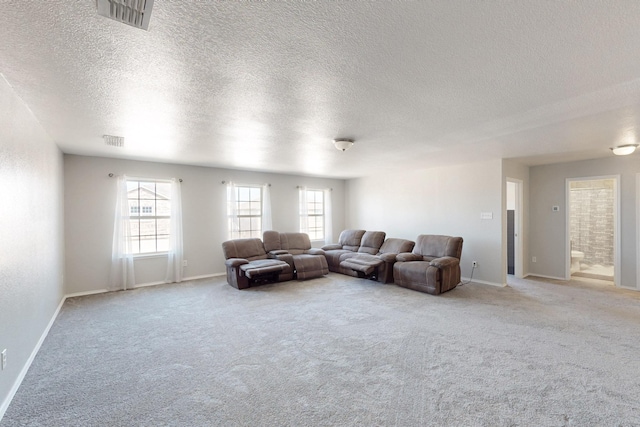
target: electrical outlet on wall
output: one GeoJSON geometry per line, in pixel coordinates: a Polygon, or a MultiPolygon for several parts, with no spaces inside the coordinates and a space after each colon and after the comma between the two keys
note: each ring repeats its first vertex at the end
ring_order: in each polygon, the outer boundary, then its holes
{"type": "Polygon", "coordinates": [[[477,261],[473,261],[472,263],[472,267],[474,267],[474,268],[478,266],[478,262],[477,261]]]}
{"type": "Polygon", "coordinates": [[[537,262],[537,259],[534,255],[532,258],[532,262],[535,263],[537,262]]]}
{"type": "Polygon", "coordinates": [[[183,267],[187,267],[188,266],[188,262],[187,260],[183,260],[183,267]]]}

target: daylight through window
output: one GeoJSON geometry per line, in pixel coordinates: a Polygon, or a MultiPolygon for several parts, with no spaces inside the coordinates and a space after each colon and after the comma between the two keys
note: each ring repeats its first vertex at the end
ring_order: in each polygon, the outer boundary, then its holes
{"type": "MultiPolygon", "coordinates": [[[[307,232],[311,240],[324,240],[324,190],[306,190],[306,212],[307,232]]],[[[305,219],[301,218],[301,225],[304,220],[305,219]]],[[[301,208],[301,212],[305,212],[305,210],[301,208]]]]}
{"type": "Polygon", "coordinates": [[[130,231],[133,254],[143,254],[169,251],[170,222],[171,208],[170,194],[171,183],[165,182],[128,180],[127,185],[130,219],[130,231]]]}
{"type": "Polygon", "coordinates": [[[262,238],[262,188],[259,186],[234,186],[228,189],[229,234],[231,239],[242,238],[262,238]]]}

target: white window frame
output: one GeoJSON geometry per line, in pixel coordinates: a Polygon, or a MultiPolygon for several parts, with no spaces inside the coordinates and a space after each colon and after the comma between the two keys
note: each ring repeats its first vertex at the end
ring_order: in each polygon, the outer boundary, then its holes
{"type": "Polygon", "coordinates": [[[171,195],[170,190],[166,196],[166,199],[159,199],[156,184],[171,184],[170,180],[142,178],[133,178],[127,178],[127,184],[136,182],[140,191],[141,184],[153,184],[154,188],[153,192],[155,195],[154,199],[141,199],[139,190],[137,198],[133,198],[127,197],[128,201],[137,200],[137,212],[133,212],[135,206],[129,206],[129,213],[131,246],[133,249],[133,256],[137,258],[168,254],[168,250],[158,250],[158,238],[163,237],[170,241],[171,235],[171,229],[165,234],[158,234],[158,220],[167,220],[170,224],[171,220],[171,195]],[[153,239],[155,243],[155,251],[142,251],[142,237],[152,236],[141,234],[141,220],[154,220],[155,223],[153,239]],[[158,200],[165,200],[169,202],[169,215],[157,215],[157,204],[158,200]],[[151,214],[144,212],[141,201],[148,201],[153,200],[153,206],[151,214]],[[133,229],[135,221],[138,221],[138,233],[134,236],[133,229]]]}
{"type": "Polygon", "coordinates": [[[228,208],[228,231],[230,239],[249,238],[262,238],[263,226],[263,215],[264,199],[263,186],[255,184],[236,184],[229,191],[227,196],[228,208]],[[249,211],[256,209],[250,205],[257,202],[251,198],[252,192],[259,191],[259,214],[240,213],[248,209],[241,209],[241,203],[249,203],[249,211]],[[249,200],[241,200],[240,197],[243,189],[248,189],[249,200]],[[231,203],[232,203],[230,191],[235,191],[235,209],[232,208],[231,203]],[[259,227],[255,229],[252,226],[254,219],[258,219],[259,227]],[[244,228],[243,225],[247,223],[248,218],[249,228],[244,228]],[[237,227],[233,226],[237,220],[237,227]]]}
{"type": "MultiPolygon", "coordinates": [[[[300,209],[300,212],[306,212],[306,216],[307,228],[306,233],[308,234],[311,241],[325,241],[325,220],[326,210],[325,191],[322,189],[305,188],[306,195],[307,209],[300,209]],[[311,213],[310,204],[319,204],[315,201],[318,194],[322,200],[320,201],[322,214],[315,213],[311,213]],[[317,224],[317,219],[321,217],[321,226],[313,231],[312,230],[310,218],[314,219],[314,224],[317,224]],[[314,201],[310,201],[310,196],[313,195],[314,201]]],[[[302,229],[303,218],[301,214],[300,222],[300,226],[302,229]]]]}

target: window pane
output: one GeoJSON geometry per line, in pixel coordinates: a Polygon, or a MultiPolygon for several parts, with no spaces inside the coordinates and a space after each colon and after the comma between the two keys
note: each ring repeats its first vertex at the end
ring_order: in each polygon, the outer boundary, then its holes
{"type": "Polygon", "coordinates": [[[261,215],[261,203],[259,202],[251,202],[251,206],[250,215],[261,215]]]}
{"type": "Polygon", "coordinates": [[[164,199],[169,200],[170,198],[170,192],[171,184],[169,183],[165,183],[160,182],[156,183],[156,190],[157,198],[160,199],[164,199]]]}
{"type": "Polygon", "coordinates": [[[153,236],[155,240],[156,230],[156,223],[155,219],[140,219],[139,224],[140,222],[140,236],[153,236]]]}
{"type": "Polygon", "coordinates": [[[156,215],[159,216],[170,216],[171,212],[171,208],[170,201],[166,200],[157,200],[156,205],[156,215]]]}
{"type": "Polygon", "coordinates": [[[247,217],[242,217],[244,218],[239,218],[239,229],[242,231],[246,231],[251,229],[251,218],[247,217]]]}
{"type": "Polygon", "coordinates": [[[159,236],[157,240],[157,252],[168,251],[170,247],[169,239],[169,236],[159,236]]]}
{"type": "Polygon", "coordinates": [[[156,230],[158,235],[169,235],[170,233],[170,219],[168,218],[159,218],[157,219],[157,223],[156,230]]]}
{"type": "Polygon", "coordinates": [[[140,211],[138,201],[136,200],[129,200],[129,209],[130,215],[134,216],[138,216],[140,211]]]}
{"type": "Polygon", "coordinates": [[[259,217],[254,217],[252,218],[251,219],[251,230],[256,231],[259,233],[257,234],[261,234],[261,218],[259,217]]]}
{"type": "Polygon", "coordinates": [[[140,253],[139,245],[140,247],[139,237],[137,236],[133,236],[132,239],[132,252],[133,254],[137,254],[140,253]]]}
{"type": "Polygon", "coordinates": [[[240,215],[250,215],[251,211],[251,203],[249,202],[239,202],[238,205],[237,214],[240,215]]]}
{"type": "Polygon", "coordinates": [[[155,236],[151,237],[141,237],[140,240],[140,253],[151,253],[156,252],[156,241],[155,236]]]}
{"type": "Polygon", "coordinates": [[[237,200],[240,201],[249,201],[250,199],[250,189],[247,187],[238,187],[238,195],[237,200]]]}
{"type": "Polygon", "coordinates": [[[255,201],[259,202],[261,199],[261,188],[257,187],[252,187],[251,190],[251,201],[255,201]]]}
{"type": "Polygon", "coordinates": [[[126,181],[128,197],[134,199],[138,199],[138,182],[134,181],[126,181]]]}
{"type": "Polygon", "coordinates": [[[155,187],[155,183],[151,182],[140,182],[140,188],[139,195],[140,199],[145,199],[149,200],[150,199],[152,200],[156,198],[155,187]]]}

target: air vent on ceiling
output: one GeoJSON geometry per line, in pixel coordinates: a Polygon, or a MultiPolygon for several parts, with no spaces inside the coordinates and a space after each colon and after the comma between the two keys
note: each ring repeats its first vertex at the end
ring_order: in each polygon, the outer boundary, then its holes
{"type": "Polygon", "coordinates": [[[108,135],[103,135],[104,141],[106,145],[110,146],[119,147],[123,147],[124,145],[124,137],[108,135]]]}
{"type": "Polygon", "coordinates": [[[155,0],[96,0],[98,14],[137,28],[148,30],[152,7],[155,0]]]}

